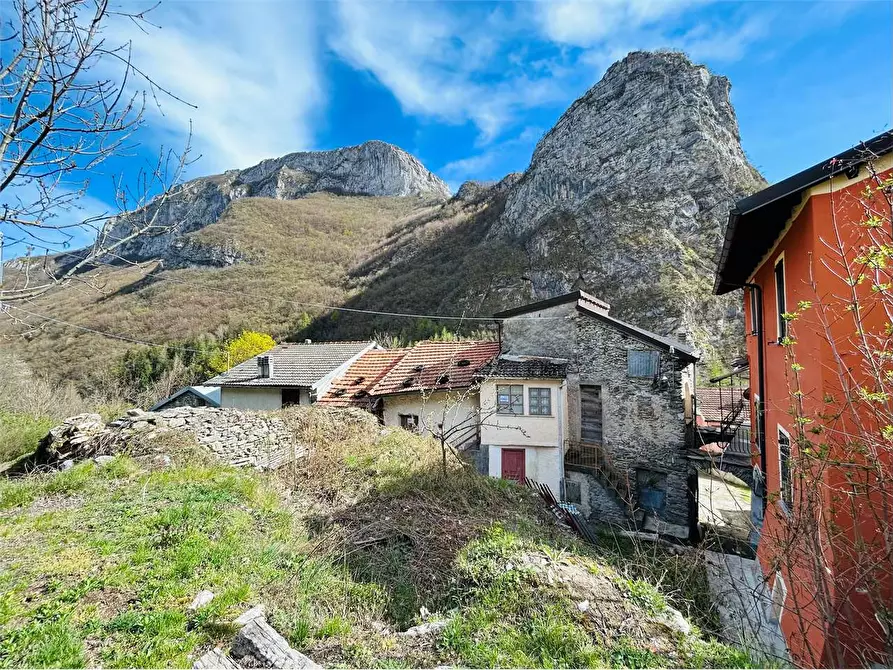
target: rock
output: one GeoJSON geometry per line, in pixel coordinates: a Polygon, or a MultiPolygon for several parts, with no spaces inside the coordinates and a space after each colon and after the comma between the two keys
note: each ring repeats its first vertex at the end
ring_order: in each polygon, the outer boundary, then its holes
{"type": "Polygon", "coordinates": [[[447,620],[439,620],[437,621],[427,622],[410,628],[398,634],[400,636],[413,638],[416,637],[431,635],[442,630],[448,625],[449,621],[447,620]]]}
{"type": "Polygon", "coordinates": [[[93,459],[97,465],[104,466],[115,460],[115,456],[109,455],[100,455],[93,459]]]}
{"type": "Polygon", "coordinates": [[[139,417],[145,414],[145,411],[139,408],[131,408],[126,411],[126,417],[139,417]]]}
{"type": "Polygon", "coordinates": [[[242,668],[235,661],[219,648],[215,648],[205,654],[192,665],[193,669],[210,670],[225,669],[225,670],[242,668]]]}
{"type": "MultiPolygon", "coordinates": [[[[106,425],[98,414],[75,416],[52,428],[41,441],[39,456],[42,462],[53,464],[69,459],[74,461],[103,456],[110,458],[127,446],[132,435],[140,434],[142,447],[148,451],[148,442],[174,431],[186,432],[194,436],[198,444],[206,448],[227,463],[265,469],[275,469],[301,457],[307,452],[303,446],[294,444],[294,436],[282,421],[266,414],[240,411],[235,409],[178,408],[157,413],[129,410],[129,415],[106,425]]],[[[170,465],[170,456],[163,456],[160,461],[161,465],[170,465]]]]}
{"type": "Polygon", "coordinates": [[[700,347],[719,346],[721,337],[728,338],[730,318],[741,329],[740,307],[728,298],[716,297],[696,287],[712,283],[712,260],[719,246],[730,209],[736,200],[759,190],[767,183],[749,163],[741,147],[737,121],[729,97],[730,81],[674,52],[633,52],[611,66],[597,84],[575,101],[537,145],[525,175],[508,189],[502,216],[489,236],[522,248],[526,266],[513,272],[519,279],[502,286],[508,307],[582,288],[612,304],[611,314],[662,334],[679,337],[701,333],[700,347]],[[655,286],[654,277],[674,276],[665,289],[655,286]]]}
{"type": "Polygon", "coordinates": [[[194,611],[210,603],[214,599],[215,595],[214,593],[208,590],[201,590],[195,597],[189,606],[188,610],[194,611]]]}
{"type": "Polygon", "coordinates": [[[64,471],[67,470],[71,469],[74,465],[74,460],[70,459],[67,459],[62,462],[60,466],[60,469],[64,471]]]}
{"type": "Polygon", "coordinates": [[[242,667],[263,668],[317,668],[321,667],[306,656],[291,648],[285,639],[262,618],[256,618],[249,622],[240,630],[235,639],[230,650],[230,654],[242,667]]]}
{"type": "Polygon", "coordinates": [[[577,608],[580,612],[584,612],[589,610],[590,606],[590,604],[589,600],[584,600],[582,601],[577,603],[577,608]]]}
{"type": "MultiPolygon", "coordinates": [[[[449,187],[411,155],[395,146],[379,141],[369,141],[360,145],[327,151],[300,152],[265,160],[250,168],[192,180],[182,185],[163,202],[152,202],[136,215],[155,217],[160,228],[170,230],[157,235],[139,237],[117,249],[115,253],[134,260],[162,258],[168,268],[196,265],[229,265],[240,259],[239,253],[227,245],[214,246],[191,240],[185,235],[215,222],[232,201],[249,196],[289,200],[317,192],[370,196],[418,196],[445,202],[451,195],[449,187]]],[[[126,215],[112,227],[109,234],[114,237],[130,229],[132,223],[126,215]]]]}
{"type": "Polygon", "coordinates": [[[266,613],[265,606],[261,604],[251,608],[234,620],[233,624],[238,627],[244,626],[255,619],[264,619],[266,613]]]}
{"type": "Polygon", "coordinates": [[[671,630],[686,635],[691,634],[691,626],[679,610],[666,605],[664,610],[656,617],[656,620],[671,630]]]}

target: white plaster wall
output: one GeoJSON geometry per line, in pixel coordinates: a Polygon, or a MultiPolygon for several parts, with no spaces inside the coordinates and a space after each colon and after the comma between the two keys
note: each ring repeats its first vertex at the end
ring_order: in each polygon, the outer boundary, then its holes
{"type": "MultiPolygon", "coordinates": [[[[526,477],[548,486],[557,499],[561,497],[562,463],[562,450],[556,447],[537,447],[513,445],[505,448],[523,448],[525,452],[525,463],[526,477]]],[[[489,455],[489,475],[501,479],[502,446],[488,445],[489,455]]]]}
{"type": "Polygon", "coordinates": [[[460,423],[463,429],[457,433],[453,442],[457,446],[476,433],[477,418],[479,410],[479,398],[477,393],[459,392],[438,392],[424,397],[418,393],[395,394],[383,397],[383,417],[385,426],[400,426],[399,414],[413,414],[419,417],[421,434],[430,434],[437,430],[437,425],[444,422],[446,431],[460,423]]]}
{"type": "MultiPolygon", "coordinates": [[[[221,387],[221,406],[249,410],[276,410],[281,408],[281,389],[277,387],[260,387],[256,388],[244,387],[221,387]]],[[[304,403],[303,392],[301,402],[304,403]]]]}
{"type": "Polygon", "coordinates": [[[482,383],[480,391],[480,400],[482,421],[481,432],[481,443],[489,445],[524,446],[540,446],[559,447],[563,446],[563,437],[566,431],[566,416],[565,397],[561,380],[491,379],[482,383]],[[524,415],[496,414],[496,387],[503,384],[520,385],[524,386],[524,415]],[[528,389],[530,387],[551,389],[552,416],[528,415],[528,389]]]}

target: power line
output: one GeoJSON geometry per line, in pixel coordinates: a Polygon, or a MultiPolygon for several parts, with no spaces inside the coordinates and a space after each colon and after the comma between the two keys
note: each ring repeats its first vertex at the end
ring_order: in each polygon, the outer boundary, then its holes
{"type": "MultiPolygon", "coordinates": [[[[301,307],[307,307],[324,310],[335,311],[400,318],[407,318],[458,321],[499,322],[506,320],[490,316],[461,316],[409,313],[374,310],[328,305],[321,303],[307,302],[284,299],[281,301],[301,307]]],[[[157,280],[171,282],[193,287],[198,289],[231,295],[231,290],[217,288],[171,277],[156,276],[152,277],[157,280]]],[[[34,246],[60,255],[81,258],[78,254],[66,252],[41,245],[34,246]]],[[[105,266],[117,269],[123,267],[113,263],[92,259],[86,264],[96,266],[105,266]]],[[[274,299],[267,295],[239,291],[240,295],[251,297],[270,302],[274,299]]],[[[519,320],[559,320],[565,317],[527,317],[519,316],[512,319],[519,320]]]]}

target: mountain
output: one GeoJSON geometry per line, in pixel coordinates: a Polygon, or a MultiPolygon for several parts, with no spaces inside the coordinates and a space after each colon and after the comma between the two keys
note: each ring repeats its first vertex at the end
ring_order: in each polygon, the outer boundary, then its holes
{"type": "MultiPolygon", "coordinates": [[[[634,52],[611,67],[599,82],[574,103],[537,145],[528,168],[494,183],[468,182],[451,198],[447,186],[404,151],[378,141],[335,151],[298,153],[185,184],[167,203],[136,214],[178,224],[175,231],[133,240],[122,254],[145,268],[93,269],[106,291],[101,295],[65,288],[41,300],[43,312],[90,327],[157,341],[230,327],[252,326],[290,337],[366,337],[381,331],[423,337],[434,327],[433,321],[342,312],[327,314],[321,305],[421,314],[480,315],[580,287],[612,303],[612,314],[656,331],[692,340],[714,359],[727,356],[742,328],[737,300],[711,296],[713,261],[730,205],[766,183],[743,154],[728,81],[678,53],[634,52]]],[[[125,346],[84,333],[67,332],[65,358],[78,369],[95,367],[97,357],[125,346]]],[[[25,355],[40,364],[48,345],[25,344],[25,355]]],[[[474,328],[480,322],[454,321],[448,327],[474,328]]],[[[123,234],[134,221],[124,219],[115,234],[123,234]]]]}
{"type": "Polygon", "coordinates": [[[184,235],[217,222],[230,204],[242,198],[253,197],[292,200],[314,193],[324,192],[342,195],[392,197],[416,197],[443,200],[452,195],[447,185],[422,165],[416,158],[399,148],[381,141],[369,141],[361,145],[326,151],[292,153],[279,158],[265,160],[250,168],[192,180],[184,184],[162,203],[153,203],[133,215],[121,217],[110,231],[110,240],[121,239],[150,219],[165,231],[158,234],[143,235],[117,250],[118,254],[131,260],[166,259],[169,265],[228,264],[239,259],[238,255],[215,253],[214,249],[202,249],[184,239],[184,235]]]}

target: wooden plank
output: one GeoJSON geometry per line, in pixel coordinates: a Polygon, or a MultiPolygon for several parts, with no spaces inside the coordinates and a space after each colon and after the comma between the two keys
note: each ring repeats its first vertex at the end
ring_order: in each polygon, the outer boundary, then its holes
{"type": "Polygon", "coordinates": [[[602,408],[601,387],[592,385],[581,385],[580,389],[581,395],[581,441],[601,444],[603,439],[602,426],[602,408]]]}

